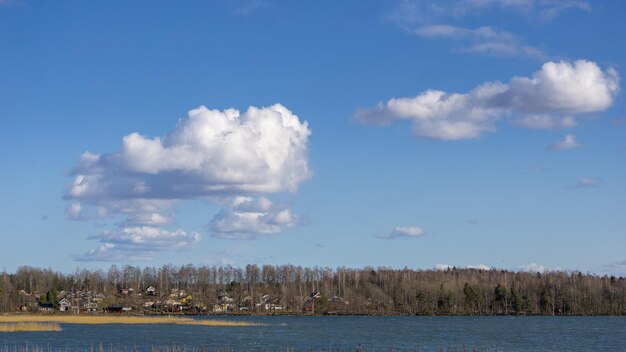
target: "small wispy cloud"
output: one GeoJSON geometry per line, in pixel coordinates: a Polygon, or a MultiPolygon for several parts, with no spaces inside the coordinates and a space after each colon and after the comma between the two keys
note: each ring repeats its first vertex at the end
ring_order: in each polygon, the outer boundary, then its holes
{"type": "Polygon", "coordinates": [[[548,56],[543,51],[526,43],[522,37],[507,31],[495,29],[490,26],[482,26],[474,28],[461,27],[454,24],[464,18],[471,18],[479,24],[484,12],[496,10],[500,16],[505,13],[521,16],[536,22],[548,22],[564,11],[570,9],[591,10],[590,6],[586,1],[572,0],[555,1],[549,0],[459,0],[438,1],[416,0],[403,0],[396,3],[388,18],[401,28],[414,33],[421,37],[433,39],[435,38],[456,41],[458,46],[454,48],[458,51],[475,53],[493,56],[518,57],[537,59],[542,60],[548,56]]]}
{"type": "Polygon", "coordinates": [[[415,238],[420,237],[424,234],[424,230],[419,227],[415,226],[411,226],[409,227],[395,227],[391,232],[378,236],[378,238],[383,239],[411,238],[415,238]]]}
{"type": "Polygon", "coordinates": [[[464,18],[479,17],[489,10],[497,10],[526,18],[532,21],[548,22],[567,10],[576,9],[590,12],[591,6],[587,1],[579,0],[563,0],[559,1],[549,0],[454,0],[440,1],[416,0],[402,0],[397,2],[388,18],[402,25],[408,25],[436,20],[440,21],[446,19],[453,21],[464,18]]]}
{"type": "Polygon", "coordinates": [[[563,139],[556,142],[550,145],[545,149],[556,152],[559,151],[564,151],[583,147],[584,145],[578,142],[573,134],[567,134],[563,139]]]}
{"type": "Polygon", "coordinates": [[[479,221],[478,220],[474,218],[471,218],[467,220],[467,224],[468,223],[472,225],[480,224],[479,223],[479,221]]]}
{"type": "Polygon", "coordinates": [[[420,27],[414,31],[420,37],[432,39],[446,39],[456,41],[460,46],[457,48],[462,51],[477,53],[496,56],[502,56],[517,57],[522,56],[541,60],[547,57],[541,50],[525,44],[523,39],[512,33],[505,31],[495,29],[489,26],[484,26],[477,28],[467,28],[444,24],[437,24],[435,25],[425,25],[420,27]]]}
{"type": "Polygon", "coordinates": [[[583,177],[575,184],[570,187],[570,188],[574,189],[587,188],[591,188],[598,187],[602,182],[602,180],[597,178],[593,178],[583,177]]]}

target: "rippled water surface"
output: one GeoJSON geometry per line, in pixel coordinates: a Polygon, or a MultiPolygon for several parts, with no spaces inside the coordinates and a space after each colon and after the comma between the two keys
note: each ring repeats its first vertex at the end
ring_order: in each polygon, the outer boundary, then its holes
{"type": "Polygon", "coordinates": [[[169,325],[80,325],[62,324],[63,332],[40,332],[0,333],[0,351],[23,350],[25,345],[38,347],[45,351],[67,351],[98,350],[101,345],[107,351],[135,351],[172,350],[172,346],[181,351],[227,349],[239,351],[286,351],[290,349],[309,351],[523,351],[626,351],[626,317],[379,317],[345,316],[314,317],[300,316],[273,316],[269,317],[227,317],[222,319],[260,323],[267,325],[248,327],[224,327],[169,325]]]}

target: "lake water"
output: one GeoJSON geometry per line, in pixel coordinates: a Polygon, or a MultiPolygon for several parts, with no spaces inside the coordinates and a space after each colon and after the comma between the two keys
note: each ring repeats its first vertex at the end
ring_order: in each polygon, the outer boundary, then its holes
{"type": "Polygon", "coordinates": [[[221,319],[261,323],[268,325],[249,327],[224,327],[169,325],[80,325],[62,324],[63,332],[36,332],[0,333],[0,351],[24,350],[24,346],[37,346],[46,351],[77,351],[90,350],[97,351],[101,343],[106,351],[152,351],[156,348],[166,349],[174,346],[188,350],[196,349],[250,351],[286,351],[291,348],[306,351],[465,351],[626,351],[626,317],[387,317],[341,316],[316,317],[306,316],[272,316],[268,317],[227,317],[221,319]]]}

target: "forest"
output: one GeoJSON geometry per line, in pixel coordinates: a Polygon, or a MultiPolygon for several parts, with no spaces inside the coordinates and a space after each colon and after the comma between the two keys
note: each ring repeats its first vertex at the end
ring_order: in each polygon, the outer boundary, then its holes
{"type": "Polygon", "coordinates": [[[26,298],[36,296],[39,302],[50,301],[61,292],[83,292],[100,293],[106,297],[106,305],[119,304],[141,307],[141,295],[130,296],[119,293],[130,288],[139,294],[149,287],[155,288],[155,299],[167,299],[171,292],[184,292],[193,298],[194,307],[205,307],[195,312],[210,314],[212,306],[218,304],[228,295],[229,303],[228,313],[261,314],[261,303],[270,299],[282,308],[280,313],[299,314],[432,315],[626,315],[626,278],[561,271],[537,273],[497,270],[461,269],[433,270],[395,269],[382,267],[348,268],[305,267],[290,265],[248,265],[243,268],[224,266],[165,265],[160,267],[113,266],[106,270],[76,269],[74,273],[63,273],[52,270],[24,266],[11,273],[0,273],[0,312],[14,312],[24,305],[26,298]]]}

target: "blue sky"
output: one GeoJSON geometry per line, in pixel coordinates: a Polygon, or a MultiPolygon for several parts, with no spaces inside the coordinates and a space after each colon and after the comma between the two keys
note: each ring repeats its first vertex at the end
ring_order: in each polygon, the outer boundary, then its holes
{"type": "Polygon", "coordinates": [[[306,2],[280,1],[115,2],[0,0],[0,165],[0,227],[3,233],[0,266],[10,271],[23,264],[66,270],[130,263],[135,265],[285,263],[309,266],[381,266],[418,268],[484,266],[517,270],[563,269],[626,275],[626,105],[620,78],[626,71],[624,4],[615,2],[516,0],[306,2]]]}

